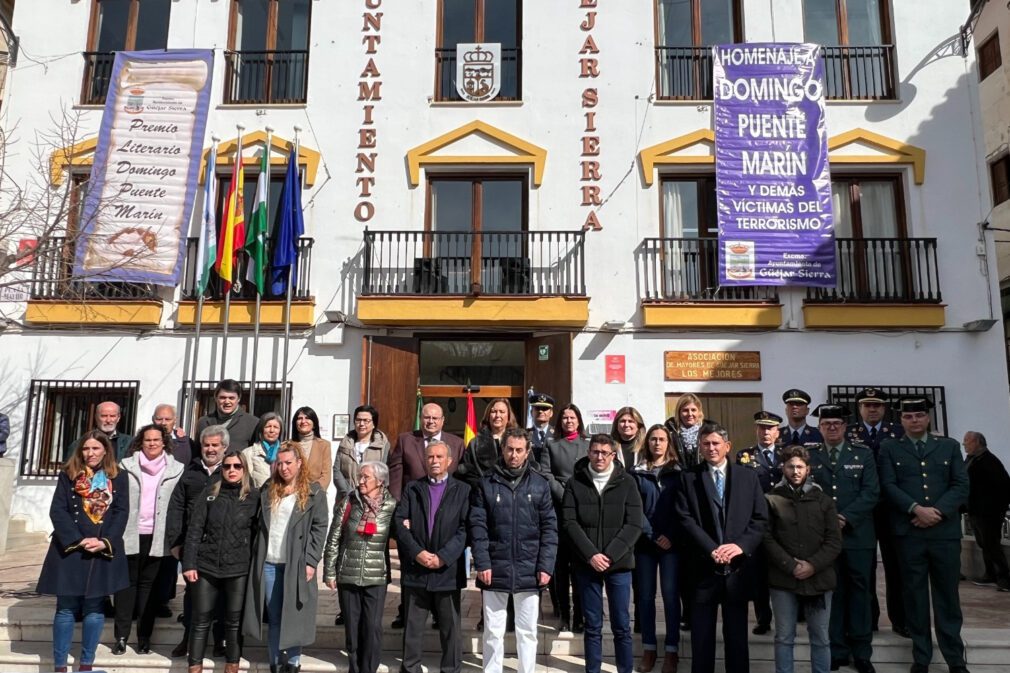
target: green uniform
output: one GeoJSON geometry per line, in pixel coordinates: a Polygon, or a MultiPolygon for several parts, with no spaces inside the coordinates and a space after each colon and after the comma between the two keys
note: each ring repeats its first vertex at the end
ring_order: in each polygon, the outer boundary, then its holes
{"type": "Polygon", "coordinates": [[[904,591],[907,627],[912,634],[914,663],[928,665],[932,658],[932,642],[930,628],[929,599],[932,592],[935,628],[938,644],[948,666],[965,666],[965,649],[961,638],[962,616],[958,594],[961,530],[959,508],[967,501],[969,482],[958,442],[951,439],[927,434],[920,446],[910,437],[884,440],[880,450],[881,484],[885,499],[891,505],[890,514],[904,572],[904,591]],[[911,511],[915,505],[937,508],[944,519],[934,526],[922,528],[913,527],[911,511]]]}
{"type": "Polygon", "coordinates": [[[834,500],[837,511],[846,521],[842,534],[843,551],[836,560],[837,585],[832,598],[829,629],[830,633],[832,659],[870,659],[872,654],[872,596],[875,588],[872,583],[872,566],[876,548],[873,513],[880,494],[877,467],[871,449],[863,445],[843,442],[833,466],[828,447],[822,444],[810,451],[811,478],[834,500]]]}

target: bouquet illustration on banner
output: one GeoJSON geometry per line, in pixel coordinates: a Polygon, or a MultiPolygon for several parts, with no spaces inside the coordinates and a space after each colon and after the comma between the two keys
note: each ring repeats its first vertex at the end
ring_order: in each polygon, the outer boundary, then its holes
{"type": "Polygon", "coordinates": [[[458,93],[465,101],[480,102],[494,99],[500,91],[501,83],[501,43],[458,43],[456,55],[456,88],[458,93]]]}
{"type": "Polygon", "coordinates": [[[84,280],[141,282],[171,286],[178,284],[196,188],[209,103],[213,56],[212,50],[162,50],[145,52],[118,52],[113,66],[89,188],[81,214],[82,228],[76,251],[74,274],[84,280]]]}

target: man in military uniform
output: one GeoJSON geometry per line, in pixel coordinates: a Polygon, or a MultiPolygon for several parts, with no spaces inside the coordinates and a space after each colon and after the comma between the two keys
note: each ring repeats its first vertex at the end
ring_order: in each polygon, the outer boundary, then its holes
{"type": "Polygon", "coordinates": [[[851,655],[853,667],[860,673],[871,673],[875,670],[871,661],[872,649],[871,597],[874,592],[872,581],[872,565],[876,550],[873,511],[879,500],[879,483],[876,463],[871,450],[864,445],[846,441],[846,421],[849,410],[842,405],[822,404],[813,413],[819,420],[819,429],[824,439],[823,443],[810,451],[811,476],[820,487],[833,498],[837,509],[839,526],[842,532],[843,550],[836,561],[837,584],[831,600],[830,632],[832,661],[831,671],[849,665],[851,655]]]}
{"type": "MultiPolygon", "coordinates": [[[[779,458],[777,442],[779,435],[779,426],[783,421],[782,417],[768,411],[760,411],[754,414],[755,429],[757,444],[737,452],[736,464],[752,468],[757,475],[763,492],[766,494],[782,480],[782,464],[779,458]]],[[[767,562],[763,549],[755,553],[754,564],[756,578],[753,597],[756,625],[752,631],[756,636],[770,632],[772,613],[767,578],[767,562]]]]}
{"type": "Polygon", "coordinates": [[[789,389],[781,396],[785,406],[786,425],[780,427],[780,444],[784,446],[793,445],[803,445],[820,443],[822,439],[821,433],[817,428],[807,424],[806,419],[809,413],[809,405],[812,399],[806,392],[799,389],[789,389]]]}
{"type": "MultiPolygon", "coordinates": [[[[874,511],[874,523],[885,575],[887,612],[894,632],[904,637],[909,637],[905,622],[902,589],[902,574],[894,536],[889,517],[889,507],[883,496],[874,511]]],[[[870,447],[879,465],[879,448],[882,441],[891,438],[899,438],[905,433],[900,425],[885,419],[887,396],[879,389],[870,387],[859,392],[856,397],[860,421],[850,424],[846,431],[846,437],[849,442],[862,444],[870,447]]],[[[880,607],[875,589],[872,594],[872,614],[874,631],[878,630],[880,607]]],[[[877,559],[875,554],[873,564],[873,578],[872,587],[876,587],[877,559]]]]}
{"type": "Polygon", "coordinates": [[[913,665],[910,673],[927,673],[933,652],[930,624],[930,594],[932,599],[937,642],[951,673],[967,673],[964,644],[961,638],[962,616],[958,588],[960,568],[961,530],[959,510],[968,498],[969,482],[958,442],[929,434],[931,399],[921,397],[902,399],[898,405],[904,437],[882,441],[880,452],[881,486],[888,503],[902,568],[906,623],[913,642],[913,665]]]}
{"type": "Polygon", "coordinates": [[[554,432],[551,422],[555,402],[554,398],[547,394],[534,392],[532,387],[529,392],[528,401],[531,410],[532,426],[528,430],[531,441],[531,449],[534,457],[538,464],[542,462],[542,454],[547,441],[553,438],[554,432]]]}

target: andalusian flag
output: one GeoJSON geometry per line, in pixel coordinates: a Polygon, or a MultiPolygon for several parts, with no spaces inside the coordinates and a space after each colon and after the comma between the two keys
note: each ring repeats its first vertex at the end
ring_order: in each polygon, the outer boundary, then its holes
{"type": "Polygon", "coordinates": [[[420,387],[418,387],[416,391],[416,409],[414,430],[417,431],[421,430],[422,417],[423,399],[420,387]]]}
{"type": "Polygon", "coordinates": [[[198,263],[196,283],[200,297],[205,293],[217,255],[216,240],[217,236],[216,225],[217,189],[216,166],[216,146],[211,148],[205,175],[204,208],[202,223],[198,241],[197,255],[198,263]]]}
{"type": "Polygon", "coordinates": [[[241,147],[236,150],[236,162],[224,208],[223,219],[217,250],[217,256],[215,267],[222,280],[223,292],[230,292],[234,279],[235,253],[242,249],[245,238],[244,213],[244,170],[242,162],[241,147]]]}
{"type": "Polygon", "coordinates": [[[469,446],[470,441],[476,437],[476,431],[477,425],[472,392],[467,392],[467,402],[466,421],[463,438],[464,442],[464,447],[469,446]]]}
{"type": "Polygon", "coordinates": [[[258,177],[256,195],[249,228],[245,240],[245,250],[249,258],[246,279],[255,285],[259,294],[263,294],[266,288],[265,281],[267,260],[266,241],[268,234],[268,210],[267,193],[269,182],[268,148],[264,148],[261,158],[260,172],[258,177]]]}

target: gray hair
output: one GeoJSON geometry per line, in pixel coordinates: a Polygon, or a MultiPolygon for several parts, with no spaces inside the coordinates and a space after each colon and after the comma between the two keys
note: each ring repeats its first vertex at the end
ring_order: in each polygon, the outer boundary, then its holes
{"type": "Polygon", "coordinates": [[[430,442],[425,448],[425,456],[427,456],[429,450],[434,447],[438,447],[440,446],[445,448],[447,456],[451,457],[452,453],[450,448],[446,442],[441,440],[436,440],[430,442]]]}
{"type": "Polygon", "coordinates": [[[389,486],[389,469],[385,463],[377,461],[366,461],[360,465],[359,470],[363,470],[367,467],[371,469],[373,476],[381,482],[385,488],[389,486]]]}
{"type": "Polygon", "coordinates": [[[971,436],[978,442],[979,446],[984,448],[988,448],[987,441],[985,437],[981,432],[975,431],[968,431],[966,434],[971,436]]]}
{"type": "Polygon", "coordinates": [[[209,437],[220,437],[221,439],[222,446],[226,448],[230,445],[230,434],[226,427],[222,425],[212,425],[203,429],[200,434],[201,445],[205,439],[209,437]]]}

